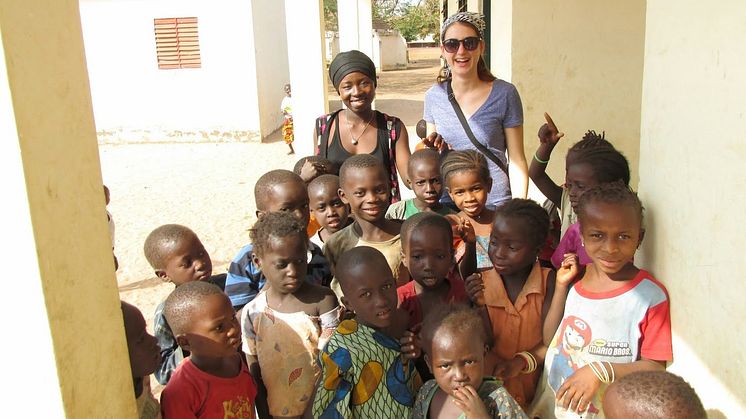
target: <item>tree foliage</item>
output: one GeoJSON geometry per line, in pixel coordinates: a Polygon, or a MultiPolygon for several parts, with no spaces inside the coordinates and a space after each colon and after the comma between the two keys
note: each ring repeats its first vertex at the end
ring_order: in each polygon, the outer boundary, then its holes
{"type": "MultiPolygon", "coordinates": [[[[399,30],[407,42],[433,35],[436,42],[438,40],[440,23],[439,16],[440,0],[372,0],[372,14],[374,19],[382,20],[392,27],[399,30]]],[[[323,0],[326,31],[338,31],[338,25],[337,0],[323,0]]]]}

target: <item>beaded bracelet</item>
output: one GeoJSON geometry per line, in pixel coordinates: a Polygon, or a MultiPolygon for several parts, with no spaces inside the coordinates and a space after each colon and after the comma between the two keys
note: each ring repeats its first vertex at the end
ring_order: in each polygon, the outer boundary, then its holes
{"type": "Polygon", "coordinates": [[[538,363],[534,355],[527,351],[523,351],[516,354],[515,356],[519,356],[523,358],[527,364],[525,368],[520,372],[524,374],[529,374],[535,371],[538,365],[538,363]]]}
{"type": "Polygon", "coordinates": [[[538,152],[538,150],[536,151],[533,157],[538,163],[543,164],[548,164],[549,160],[544,161],[544,160],[539,159],[537,154],[538,152]]]}

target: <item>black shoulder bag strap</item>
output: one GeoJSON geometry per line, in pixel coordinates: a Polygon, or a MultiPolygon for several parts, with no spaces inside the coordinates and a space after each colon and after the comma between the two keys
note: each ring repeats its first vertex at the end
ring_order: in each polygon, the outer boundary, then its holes
{"type": "Polygon", "coordinates": [[[468,137],[471,142],[479,151],[493,162],[504,172],[506,176],[509,176],[506,164],[487,148],[476,139],[453,93],[450,80],[446,84],[448,98],[468,137]]]}

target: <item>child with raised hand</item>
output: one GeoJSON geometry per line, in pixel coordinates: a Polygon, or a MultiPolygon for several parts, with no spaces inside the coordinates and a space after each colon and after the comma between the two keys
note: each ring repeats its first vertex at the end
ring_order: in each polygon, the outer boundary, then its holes
{"type": "MultiPolygon", "coordinates": [[[[636,194],[622,183],[604,183],[584,193],[580,198],[577,209],[584,246],[593,263],[586,266],[581,279],[567,290],[570,281],[558,277],[555,294],[545,325],[545,332],[556,330],[545,357],[545,373],[547,377],[547,388],[543,389],[543,395],[535,401],[534,411],[540,416],[555,414],[559,417],[603,417],[602,397],[607,385],[631,373],[646,370],[663,370],[667,361],[672,359],[669,304],[666,288],[647,272],[636,267],[631,261],[644,236],[642,206],[636,194]]],[[[577,266],[569,260],[570,269],[577,270],[577,266]]]]}
{"type": "MultiPolygon", "coordinates": [[[[213,283],[222,289],[225,287],[225,274],[212,276],[212,265],[210,257],[203,245],[195,233],[187,227],[176,224],[167,224],[154,229],[147,237],[144,244],[144,253],[156,276],[166,282],[174,283],[175,289],[191,281],[204,281],[213,283]]],[[[189,353],[180,348],[164,315],[165,299],[156,308],[154,323],[154,331],[160,348],[161,360],[155,375],[158,382],[165,385],[169,380],[172,373],[184,358],[188,357],[189,353]]]]}
{"type": "MultiPolygon", "coordinates": [[[[254,187],[254,194],[256,205],[256,217],[260,218],[269,213],[276,212],[287,212],[296,217],[304,228],[308,226],[310,214],[309,209],[309,198],[307,188],[300,176],[288,170],[278,169],[266,173],[259,178],[254,187]]],[[[248,244],[240,250],[229,266],[226,280],[225,291],[233,303],[234,308],[238,311],[251,301],[264,286],[266,279],[260,267],[254,263],[253,244],[248,244]]],[[[305,277],[308,282],[326,285],[330,283],[332,275],[330,266],[318,245],[309,242],[307,256],[307,269],[305,277]]]]}
{"type": "Polygon", "coordinates": [[[328,288],[306,282],[304,278],[307,264],[306,255],[308,242],[303,226],[289,213],[270,213],[259,219],[250,232],[254,250],[255,263],[262,268],[268,284],[242,311],[241,322],[244,339],[243,348],[252,375],[257,382],[262,381],[266,388],[269,411],[273,418],[301,417],[311,399],[316,381],[320,371],[317,361],[318,351],[323,348],[339,323],[339,307],[335,294],[328,288]]]}
{"type": "MultiPolygon", "coordinates": [[[[448,194],[460,211],[456,214],[447,216],[458,233],[463,237],[466,230],[473,231],[476,237],[476,270],[482,270],[492,268],[487,252],[491,226],[494,216],[494,209],[487,207],[486,203],[492,182],[486,160],[479,152],[472,150],[465,151],[450,151],[442,163],[441,170],[448,194]]],[[[456,261],[460,264],[471,256],[470,245],[470,240],[463,240],[456,244],[456,261]]]]}
{"type": "MultiPolygon", "coordinates": [[[[399,286],[405,284],[409,279],[406,269],[402,267],[401,244],[400,237],[401,221],[386,219],[385,215],[390,203],[390,182],[383,163],[377,157],[367,154],[359,154],[347,158],[340,168],[340,184],[339,195],[343,202],[349,205],[354,218],[354,222],[331,236],[325,243],[324,252],[334,272],[337,262],[343,253],[357,246],[367,246],[375,248],[383,254],[399,286]]],[[[332,288],[339,297],[341,290],[336,280],[332,280],[332,288]]]]}
{"type": "Polygon", "coordinates": [[[156,338],[147,332],[144,318],[138,307],[122,301],[121,306],[132,374],[138,414],[139,419],[152,419],[161,418],[160,405],[151,393],[149,375],[155,372],[160,363],[161,357],[160,352],[156,338]]]}
{"type": "Polygon", "coordinates": [[[700,399],[692,387],[680,377],[667,371],[641,371],[627,375],[609,386],[604,396],[605,416],[609,419],[626,419],[633,418],[666,419],[670,418],[683,419],[707,419],[707,414],[700,399]]]}
{"type": "MultiPolygon", "coordinates": [[[[541,374],[541,366],[546,350],[541,329],[552,300],[555,284],[555,273],[552,269],[542,267],[537,258],[549,230],[549,218],[544,209],[532,200],[515,198],[497,207],[489,239],[489,255],[493,268],[466,278],[466,287],[471,299],[480,310],[489,328],[492,344],[486,359],[487,373],[503,380],[508,391],[524,409],[532,402],[537,384],[541,374]]],[[[574,275],[574,272],[562,271],[566,275],[574,275]]]]}
{"type": "Polygon", "coordinates": [[[316,220],[320,227],[318,231],[311,236],[311,241],[322,248],[326,240],[333,234],[346,227],[354,221],[349,216],[350,206],[344,203],[339,196],[338,192],[340,185],[338,176],[329,174],[323,174],[309,183],[308,188],[311,216],[316,220]]]}
{"type": "Polygon", "coordinates": [[[419,391],[412,414],[412,419],[441,418],[467,418],[471,419],[498,418],[527,418],[523,410],[498,380],[486,373],[485,364],[485,356],[488,340],[481,317],[475,310],[460,304],[446,304],[438,307],[426,316],[421,333],[426,360],[435,378],[426,382],[419,391]]]}
{"type": "Polygon", "coordinates": [[[165,314],[180,346],[191,354],[176,370],[161,395],[161,409],[164,419],[199,418],[221,418],[230,417],[255,418],[255,400],[257,389],[243,357],[238,350],[241,345],[241,329],[230,301],[220,288],[212,284],[198,281],[182,285],[168,296],[165,306],[165,314]]]}
{"type": "Polygon", "coordinates": [[[342,303],[355,314],[353,319],[343,320],[320,355],[322,374],[317,384],[313,407],[313,418],[409,418],[421,380],[411,360],[418,356],[413,333],[407,330],[408,318],[406,311],[397,308],[396,286],[391,272],[383,256],[378,250],[365,246],[359,246],[345,252],[338,261],[336,271],[343,292],[342,303]]]}
{"type": "Polygon", "coordinates": [[[578,222],[575,210],[579,198],[583,191],[596,185],[600,182],[609,182],[624,178],[625,166],[627,166],[625,177],[629,178],[629,170],[626,160],[622,161],[614,156],[608,157],[603,149],[614,149],[613,145],[605,139],[604,132],[600,135],[593,131],[589,131],[567,151],[565,162],[565,183],[561,186],[556,184],[546,172],[552,151],[564,134],[560,132],[551,117],[545,112],[546,123],[541,126],[538,133],[540,144],[531,162],[529,169],[529,176],[541,192],[560,210],[561,223],[560,237],[564,236],[569,226],[578,222]]]}
{"type": "Polygon", "coordinates": [[[408,176],[407,183],[415,194],[414,198],[392,204],[386,212],[386,218],[404,220],[419,212],[432,212],[442,215],[455,214],[454,210],[440,203],[440,199],[442,191],[442,177],[440,173],[440,153],[432,149],[421,149],[411,155],[407,165],[408,176]]]}

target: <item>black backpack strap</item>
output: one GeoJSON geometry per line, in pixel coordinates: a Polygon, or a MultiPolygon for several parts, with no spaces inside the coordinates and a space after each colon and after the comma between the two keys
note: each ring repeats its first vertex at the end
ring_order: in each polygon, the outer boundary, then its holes
{"type": "Polygon", "coordinates": [[[484,155],[492,161],[509,177],[508,169],[505,163],[501,160],[491,151],[476,139],[453,93],[450,80],[446,84],[448,98],[468,137],[472,144],[484,155]]]}

